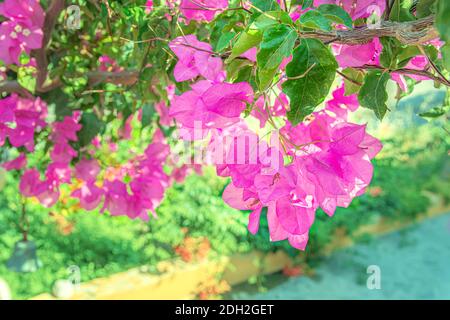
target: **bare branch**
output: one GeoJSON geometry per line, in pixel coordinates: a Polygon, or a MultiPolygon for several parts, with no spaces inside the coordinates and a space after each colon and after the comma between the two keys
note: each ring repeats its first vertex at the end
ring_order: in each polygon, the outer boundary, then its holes
{"type": "Polygon", "coordinates": [[[321,40],[326,43],[335,42],[335,43],[353,45],[364,44],[370,42],[373,38],[382,37],[392,37],[397,39],[403,44],[415,45],[425,43],[431,40],[436,39],[439,35],[434,26],[434,14],[425,18],[414,21],[406,22],[401,22],[383,21],[379,27],[369,28],[366,26],[349,30],[338,30],[331,32],[321,32],[317,31],[311,32],[306,32],[299,34],[303,38],[313,38],[321,40]]]}

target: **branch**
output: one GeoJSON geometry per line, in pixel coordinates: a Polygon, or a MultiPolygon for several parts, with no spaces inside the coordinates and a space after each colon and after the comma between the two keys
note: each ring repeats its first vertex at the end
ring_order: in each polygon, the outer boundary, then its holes
{"type": "Polygon", "coordinates": [[[369,43],[373,38],[384,37],[392,37],[398,39],[402,44],[415,45],[425,43],[438,37],[439,35],[434,26],[435,17],[432,15],[418,20],[406,22],[402,22],[382,21],[379,27],[369,28],[366,26],[349,30],[338,30],[331,32],[305,32],[300,34],[300,37],[305,38],[313,38],[321,40],[326,43],[335,42],[341,44],[355,45],[369,43]]]}
{"type": "Polygon", "coordinates": [[[382,70],[391,73],[396,73],[406,75],[416,75],[423,76],[429,78],[429,79],[450,87],[450,81],[447,80],[434,75],[431,73],[425,70],[420,70],[405,68],[400,69],[392,70],[387,69],[380,66],[372,65],[362,65],[364,66],[356,67],[351,67],[355,69],[366,70],[371,69],[382,70]]]}
{"type": "Polygon", "coordinates": [[[16,93],[25,98],[32,99],[33,97],[31,93],[26,89],[20,85],[17,81],[2,81],[4,82],[0,82],[0,93],[16,93]]]}
{"type": "Polygon", "coordinates": [[[48,63],[46,50],[49,43],[51,39],[52,33],[58,18],[60,14],[63,10],[65,6],[65,0],[53,0],[49,6],[46,12],[44,24],[43,28],[43,32],[44,36],[41,48],[33,51],[32,55],[36,58],[37,68],[36,91],[39,92],[46,92],[50,91],[60,85],[58,84],[52,83],[46,87],[44,85],[47,79],[48,71],[48,63]]]}
{"type": "MultiPolygon", "coordinates": [[[[106,72],[96,71],[88,72],[85,74],[80,74],[76,76],[81,76],[86,75],[88,79],[89,86],[92,87],[101,83],[109,83],[117,85],[123,85],[127,86],[135,84],[138,80],[139,75],[139,71],[133,71],[112,72],[106,72]]],[[[6,81],[4,82],[0,82],[0,93],[6,92],[7,93],[17,93],[22,96],[26,98],[32,98],[33,96],[31,92],[24,88],[16,81],[6,81]]],[[[59,87],[62,86],[62,82],[58,78],[50,85],[45,87],[46,92],[50,91],[59,87]]],[[[44,91],[40,91],[41,93],[44,91]]]]}
{"type": "Polygon", "coordinates": [[[117,85],[132,85],[138,81],[139,71],[132,71],[110,72],[106,72],[94,71],[89,73],[88,71],[87,76],[89,80],[89,84],[91,87],[101,83],[111,83],[117,85]]]}

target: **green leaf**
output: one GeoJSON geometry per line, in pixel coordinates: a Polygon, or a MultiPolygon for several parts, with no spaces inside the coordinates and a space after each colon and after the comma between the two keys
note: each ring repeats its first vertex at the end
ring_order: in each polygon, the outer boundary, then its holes
{"type": "Polygon", "coordinates": [[[230,82],[236,82],[236,79],[243,68],[249,67],[251,71],[253,63],[253,62],[246,59],[236,59],[229,63],[226,67],[227,81],[230,82]]]}
{"type": "Polygon", "coordinates": [[[270,69],[258,69],[257,73],[257,77],[258,89],[262,91],[268,89],[273,81],[273,80],[275,76],[279,70],[278,68],[274,68],[270,69]]]}
{"type": "Polygon", "coordinates": [[[446,0],[442,0],[438,2],[437,7],[436,22],[436,26],[441,36],[442,40],[446,41],[448,44],[450,41],[450,25],[449,21],[450,13],[450,1],[446,0]]]}
{"type": "Polygon", "coordinates": [[[260,10],[264,12],[280,10],[280,7],[278,3],[274,0],[251,0],[251,3],[260,10]]]}
{"type": "Polygon", "coordinates": [[[232,49],[231,55],[227,58],[226,63],[229,63],[250,49],[256,46],[261,42],[262,38],[262,34],[259,30],[255,29],[251,29],[242,33],[234,45],[232,49]]]}
{"type": "Polygon", "coordinates": [[[272,81],[273,77],[284,58],[288,58],[291,54],[298,36],[295,29],[289,26],[281,24],[268,29],[264,32],[263,39],[260,46],[260,49],[257,55],[257,59],[260,85],[261,89],[265,89],[272,81]]]}
{"type": "Polygon", "coordinates": [[[351,68],[347,68],[342,71],[342,72],[346,77],[354,81],[353,82],[348,79],[344,78],[345,90],[345,94],[346,96],[354,94],[359,92],[361,85],[358,85],[354,83],[355,82],[362,84],[364,80],[364,75],[366,74],[362,71],[357,69],[351,68]]]}
{"type": "Polygon", "coordinates": [[[450,71],[450,44],[448,43],[447,43],[441,48],[441,52],[443,57],[444,68],[445,67],[447,71],[450,71]]]}
{"type": "Polygon", "coordinates": [[[258,67],[261,68],[275,68],[279,66],[284,58],[289,57],[292,53],[295,43],[298,37],[295,29],[286,25],[277,25],[265,31],[263,37],[257,57],[258,67]]]}
{"type": "Polygon", "coordinates": [[[379,70],[374,70],[367,73],[364,83],[360,90],[358,98],[361,105],[366,108],[373,110],[378,119],[382,120],[387,110],[387,103],[388,95],[386,89],[387,82],[390,78],[389,73],[379,70]]]}
{"type": "Polygon", "coordinates": [[[82,147],[87,145],[91,143],[95,136],[101,132],[104,127],[104,123],[92,112],[84,112],[80,121],[82,128],[77,134],[79,143],[82,147]]]}
{"type": "Polygon", "coordinates": [[[300,0],[302,6],[302,10],[309,8],[313,6],[313,2],[315,1],[311,0],[300,0]]]}
{"type": "Polygon", "coordinates": [[[237,57],[244,53],[250,49],[259,45],[262,40],[264,31],[273,26],[277,25],[281,22],[287,24],[292,24],[292,20],[286,12],[280,12],[268,12],[264,15],[259,16],[249,27],[246,31],[242,32],[235,44],[233,46],[231,54],[226,61],[226,63],[229,63],[237,57]]]}
{"type": "Polygon", "coordinates": [[[301,44],[293,51],[293,60],[286,66],[286,73],[289,79],[282,84],[283,92],[289,96],[291,104],[291,109],[288,113],[288,118],[294,125],[300,122],[316,108],[326,98],[333,83],[338,65],[333,54],[321,41],[314,39],[302,39],[301,44]]]}
{"type": "Polygon", "coordinates": [[[416,15],[418,18],[422,18],[430,15],[436,12],[436,0],[419,0],[417,5],[416,8],[416,15]]]}
{"type": "Polygon", "coordinates": [[[152,121],[153,117],[154,113],[155,115],[155,110],[153,104],[144,104],[142,108],[142,118],[141,122],[142,126],[142,129],[150,125],[152,121]]]}
{"type": "Polygon", "coordinates": [[[349,28],[353,28],[353,23],[352,19],[348,13],[343,9],[339,6],[334,4],[325,4],[318,7],[318,11],[327,18],[339,24],[343,24],[349,28]]]}
{"type": "Polygon", "coordinates": [[[428,111],[423,113],[421,113],[418,115],[424,118],[436,118],[444,115],[448,113],[450,109],[450,107],[448,106],[443,106],[439,107],[435,107],[428,111]]]}
{"type": "Polygon", "coordinates": [[[380,37],[380,41],[383,45],[383,49],[380,55],[380,62],[381,66],[382,66],[389,69],[396,69],[397,67],[397,57],[399,53],[400,51],[401,53],[401,45],[398,40],[392,38],[384,37],[380,37]]]}
{"type": "Polygon", "coordinates": [[[327,31],[331,31],[332,29],[330,20],[317,10],[310,10],[305,13],[300,17],[299,21],[302,26],[305,27],[309,28],[322,30],[327,31]]]}
{"type": "Polygon", "coordinates": [[[233,38],[235,37],[236,33],[232,32],[226,32],[221,35],[216,45],[215,50],[219,52],[220,52],[227,48],[230,44],[233,38]]]}
{"type": "Polygon", "coordinates": [[[415,17],[411,14],[410,9],[412,6],[414,1],[412,0],[395,0],[394,4],[392,7],[391,14],[390,12],[389,19],[392,21],[410,21],[415,20],[415,17]]]}
{"type": "Polygon", "coordinates": [[[25,67],[19,67],[17,75],[17,80],[20,85],[24,88],[33,93],[34,93],[36,86],[36,75],[37,71],[35,67],[27,67],[23,66],[25,67]]]}

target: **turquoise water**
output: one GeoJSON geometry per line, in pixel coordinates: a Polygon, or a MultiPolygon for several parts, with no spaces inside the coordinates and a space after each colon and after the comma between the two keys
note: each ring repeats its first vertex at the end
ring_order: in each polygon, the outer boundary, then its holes
{"type": "Polygon", "coordinates": [[[287,278],[279,275],[270,276],[267,283],[271,289],[263,293],[253,293],[248,288],[232,292],[231,298],[236,299],[450,299],[450,212],[445,215],[424,221],[419,224],[395,233],[374,239],[366,244],[359,244],[353,247],[338,251],[320,263],[316,270],[316,275],[312,278],[306,276],[291,278],[287,278]],[[367,280],[371,275],[366,272],[369,265],[377,265],[380,269],[380,281],[381,289],[367,289],[367,280]]]}

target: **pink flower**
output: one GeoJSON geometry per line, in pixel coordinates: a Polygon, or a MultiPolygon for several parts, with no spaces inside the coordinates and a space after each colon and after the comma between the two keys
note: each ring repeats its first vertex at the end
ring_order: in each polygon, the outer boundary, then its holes
{"type": "Polygon", "coordinates": [[[123,70],[123,68],[119,66],[115,60],[106,55],[102,55],[99,59],[100,67],[99,65],[99,70],[105,72],[119,72],[123,70]]]}
{"type": "Polygon", "coordinates": [[[184,93],[180,96],[176,96],[172,102],[169,115],[175,118],[183,127],[193,129],[197,124],[202,128],[225,128],[235,123],[239,122],[239,117],[246,107],[246,103],[251,103],[253,100],[253,91],[251,87],[248,83],[237,83],[233,84],[225,83],[218,83],[214,84],[208,81],[201,81],[191,86],[192,90],[184,93]]]}
{"type": "Polygon", "coordinates": [[[44,18],[45,14],[43,10],[39,4],[39,0],[6,0],[0,4],[0,15],[12,20],[21,22],[29,26],[33,25],[42,28],[44,23],[44,18]]]}
{"type": "MultiPolygon", "coordinates": [[[[391,76],[392,80],[396,81],[401,89],[404,91],[407,91],[407,86],[405,76],[406,76],[416,81],[421,81],[430,80],[428,77],[411,74],[405,75],[397,73],[392,73],[391,76]]],[[[428,59],[424,56],[416,56],[411,59],[405,67],[405,68],[415,70],[422,70],[426,67],[428,63],[428,59]]]]}
{"type": "Polygon", "coordinates": [[[126,184],[117,180],[111,181],[106,181],[104,186],[105,192],[105,198],[104,205],[102,211],[107,210],[109,211],[111,215],[127,215],[128,211],[127,208],[129,199],[126,184]]]}
{"type": "MultiPolygon", "coordinates": [[[[316,210],[320,207],[331,217],[334,213],[337,206],[347,207],[355,197],[363,194],[372,177],[373,169],[370,161],[381,149],[381,143],[366,133],[365,126],[348,123],[344,117],[331,117],[326,110],[312,113],[309,120],[294,127],[288,122],[281,132],[284,136],[286,151],[293,159],[290,164],[284,166],[282,154],[273,147],[269,149],[268,157],[263,157],[258,161],[250,163],[236,163],[236,157],[252,158],[252,150],[260,143],[252,143],[252,149],[236,150],[236,144],[226,145],[233,158],[227,157],[227,164],[217,166],[218,175],[231,177],[232,182],[228,185],[223,194],[224,201],[232,207],[242,210],[251,210],[248,228],[253,233],[257,233],[262,207],[268,207],[267,216],[271,241],[288,240],[292,246],[304,250],[308,240],[308,232],[314,220],[316,210]]],[[[347,105],[351,108],[358,106],[353,97],[343,97],[343,88],[339,88],[334,94],[331,105],[347,105]]]]}
{"type": "Polygon", "coordinates": [[[333,45],[333,49],[336,54],[336,59],[339,64],[341,68],[362,66],[365,64],[378,64],[379,53],[380,54],[382,50],[382,46],[377,37],[370,42],[366,44],[362,45],[333,45]]]}
{"type": "Polygon", "coordinates": [[[99,175],[100,171],[100,167],[97,160],[93,159],[89,160],[85,159],[82,159],[75,167],[75,177],[84,181],[88,182],[92,182],[96,181],[98,175],[99,175]]]}
{"type": "Polygon", "coordinates": [[[180,8],[182,13],[186,18],[188,23],[192,20],[201,21],[205,21],[209,22],[213,20],[216,14],[221,13],[219,12],[228,7],[228,0],[181,0],[180,8]]]}
{"type": "Polygon", "coordinates": [[[372,12],[367,9],[371,6],[377,6],[381,15],[385,9],[385,0],[314,0],[314,6],[317,7],[323,4],[335,4],[339,5],[344,8],[345,12],[346,10],[354,20],[361,18],[366,18],[370,16],[372,12]]]}
{"type": "Polygon", "coordinates": [[[56,162],[68,164],[73,158],[77,156],[78,152],[66,142],[62,141],[63,142],[57,142],[54,146],[51,152],[50,156],[53,161],[56,162]]]}
{"type": "Polygon", "coordinates": [[[7,162],[3,163],[2,166],[5,170],[9,171],[14,170],[19,170],[27,166],[27,159],[25,154],[23,153],[21,153],[17,158],[7,162]]]}
{"type": "Polygon", "coordinates": [[[32,169],[25,172],[21,178],[19,186],[19,189],[22,194],[27,197],[37,197],[43,206],[49,207],[53,206],[58,200],[60,195],[58,190],[54,188],[54,186],[46,181],[41,181],[39,172],[35,169],[32,169]]]}
{"type": "Polygon", "coordinates": [[[155,104],[155,109],[158,113],[160,117],[159,122],[161,125],[166,126],[172,126],[173,124],[173,119],[169,114],[169,108],[166,104],[164,101],[155,104]]]}
{"type": "Polygon", "coordinates": [[[356,111],[359,107],[359,103],[358,98],[356,94],[348,95],[350,96],[345,96],[345,89],[344,84],[332,92],[333,97],[334,98],[326,102],[326,108],[327,110],[331,111],[339,117],[344,118],[342,119],[347,119],[348,109],[352,112],[356,111]]]}
{"type": "Polygon", "coordinates": [[[78,198],[80,202],[80,206],[84,209],[89,211],[93,210],[99,206],[103,198],[104,193],[103,189],[99,188],[92,182],[87,182],[89,183],[84,184],[81,188],[76,190],[72,193],[72,197],[78,198]]]}
{"type": "Polygon", "coordinates": [[[147,0],[146,4],[145,5],[146,9],[145,7],[145,13],[149,14],[149,12],[150,14],[152,10],[153,12],[153,0],[147,0]]]}
{"type": "Polygon", "coordinates": [[[186,36],[178,37],[170,42],[169,46],[179,59],[174,70],[174,76],[177,82],[181,82],[195,78],[200,75],[211,81],[224,79],[222,70],[223,64],[221,59],[213,56],[212,46],[207,43],[198,41],[195,35],[188,35],[186,36]]]}
{"type": "Polygon", "coordinates": [[[77,132],[81,130],[81,126],[78,122],[78,116],[74,114],[73,116],[66,116],[63,121],[59,122],[55,122],[53,126],[52,140],[56,142],[78,141],[77,132]]]}
{"type": "Polygon", "coordinates": [[[22,1],[14,0],[7,0],[0,4],[0,14],[7,18],[0,26],[0,40],[2,44],[2,50],[0,50],[0,59],[6,64],[19,64],[19,58],[22,52],[30,54],[31,50],[40,48],[42,45],[43,34],[42,30],[44,22],[44,13],[37,0],[26,0],[22,1]]]}
{"type": "Polygon", "coordinates": [[[11,145],[18,148],[24,146],[28,151],[32,152],[34,149],[34,133],[46,125],[45,120],[47,113],[47,107],[45,103],[38,98],[33,100],[19,98],[16,94],[14,94],[6,98],[0,100],[0,146],[4,143],[5,138],[8,137],[11,145]]]}
{"type": "Polygon", "coordinates": [[[20,64],[19,58],[22,53],[30,54],[31,50],[40,48],[42,45],[43,33],[41,28],[36,26],[29,26],[20,22],[11,20],[3,22],[0,26],[0,40],[2,43],[2,49],[0,52],[0,58],[6,65],[11,64],[20,64]]]}

